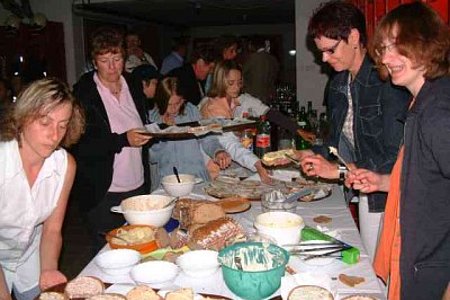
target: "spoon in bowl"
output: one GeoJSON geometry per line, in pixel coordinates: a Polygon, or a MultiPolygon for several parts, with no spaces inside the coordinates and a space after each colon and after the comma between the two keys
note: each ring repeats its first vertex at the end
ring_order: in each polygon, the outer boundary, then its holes
{"type": "Polygon", "coordinates": [[[177,168],[174,166],[173,168],[173,172],[175,175],[177,179],[178,183],[182,183],[181,182],[177,168]]]}

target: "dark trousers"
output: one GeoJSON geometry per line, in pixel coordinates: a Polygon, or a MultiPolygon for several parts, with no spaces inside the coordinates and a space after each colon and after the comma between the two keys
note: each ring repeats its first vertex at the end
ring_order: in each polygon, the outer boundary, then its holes
{"type": "Polygon", "coordinates": [[[126,192],[108,192],[103,200],[95,207],[85,214],[89,232],[92,240],[92,254],[94,255],[103,247],[106,242],[104,235],[100,234],[122,226],[125,222],[123,215],[118,213],[114,213],[110,211],[110,207],[120,205],[121,201],[127,198],[138,195],[146,194],[149,192],[142,186],[134,190],[126,192]]]}

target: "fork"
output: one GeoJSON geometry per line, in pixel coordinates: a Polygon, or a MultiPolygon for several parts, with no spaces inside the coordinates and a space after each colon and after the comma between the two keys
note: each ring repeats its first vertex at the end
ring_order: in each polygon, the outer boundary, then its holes
{"type": "Polygon", "coordinates": [[[284,156],[293,163],[297,166],[300,166],[300,162],[296,159],[289,155],[290,154],[285,153],[284,156]]]}

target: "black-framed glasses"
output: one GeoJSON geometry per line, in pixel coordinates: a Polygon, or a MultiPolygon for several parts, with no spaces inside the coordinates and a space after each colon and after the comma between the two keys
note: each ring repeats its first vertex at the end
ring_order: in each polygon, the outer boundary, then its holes
{"type": "Polygon", "coordinates": [[[396,47],[396,42],[393,42],[387,45],[380,45],[379,47],[375,48],[375,53],[378,57],[382,57],[383,56],[388,52],[392,52],[396,47]]]}
{"type": "Polygon", "coordinates": [[[327,53],[325,54],[331,55],[335,53],[337,48],[342,40],[338,40],[335,45],[334,45],[328,49],[322,50],[319,51],[323,54],[327,53]]]}

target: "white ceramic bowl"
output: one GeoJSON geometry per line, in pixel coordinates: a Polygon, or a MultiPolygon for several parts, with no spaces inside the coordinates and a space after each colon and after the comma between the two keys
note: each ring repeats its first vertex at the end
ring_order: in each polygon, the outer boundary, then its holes
{"type": "Polygon", "coordinates": [[[179,174],[180,179],[181,183],[178,182],[175,175],[170,175],[163,177],[161,182],[164,189],[169,195],[176,197],[186,196],[191,193],[196,182],[195,176],[187,174],[179,174]]]}
{"type": "Polygon", "coordinates": [[[189,276],[199,278],[208,276],[213,274],[219,269],[220,265],[218,261],[218,252],[211,250],[196,250],[192,251],[189,251],[177,258],[176,262],[178,266],[180,266],[184,273],[189,276]]]}
{"type": "Polygon", "coordinates": [[[303,219],[298,215],[294,213],[288,212],[267,212],[257,216],[254,225],[260,235],[274,240],[280,246],[288,244],[296,244],[300,242],[301,232],[305,225],[303,219]]]}
{"type": "Polygon", "coordinates": [[[131,225],[150,225],[156,227],[162,227],[168,222],[172,214],[172,211],[176,203],[174,203],[165,208],[157,208],[162,206],[172,200],[173,200],[173,197],[162,195],[140,195],[125,199],[122,201],[120,206],[111,207],[111,212],[122,213],[126,221],[131,225]]]}
{"type": "Polygon", "coordinates": [[[95,262],[102,271],[107,274],[115,276],[120,275],[128,274],[132,268],[134,266],[138,263],[140,259],[140,255],[138,251],[129,249],[115,249],[113,250],[108,250],[99,254],[95,259],[95,262]]]}
{"type": "Polygon", "coordinates": [[[173,263],[165,261],[149,261],[137,265],[133,267],[130,273],[132,279],[138,284],[147,284],[153,287],[157,287],[162,286],[166,283],[171,283],[175,279],[179,272],[178,266],[173,263]]]}

